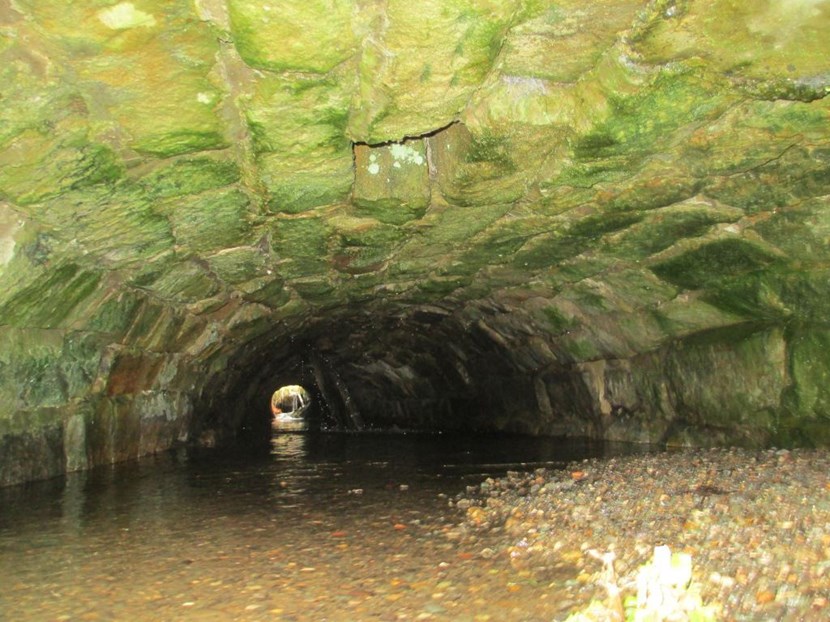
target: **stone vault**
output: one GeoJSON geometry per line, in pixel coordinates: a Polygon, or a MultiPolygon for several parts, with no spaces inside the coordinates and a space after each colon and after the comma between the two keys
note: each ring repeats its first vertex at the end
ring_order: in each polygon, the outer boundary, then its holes
{"type": "Polygon", "coordinates": [[[830,431],[830,2],[824,0],[562,0],[187,0],[81,1],[0,0],[0,485],[150,454],[178,443],[221,443],[244,435],[266,435],[269,394],[280,384],[304,383],[316,394],[330,425],[491,430],[675,443],[828,444],[830,431]]]}

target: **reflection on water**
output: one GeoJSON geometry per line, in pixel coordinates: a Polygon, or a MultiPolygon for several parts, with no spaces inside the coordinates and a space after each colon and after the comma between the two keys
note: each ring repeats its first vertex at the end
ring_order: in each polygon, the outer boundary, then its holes
{"type": "Polygon", "coordinates": [[[493,581],[492,562],[459,554],[443,532],[459,518],[446,499],[488,475],[547,466],[552,468],[574,458],[633,449],[580,443],[561,444],[549,439],[403,435],[295,434],[275,434],[271,453],[260,455],[181,451],[23,487],[0,490],[0,620],[266,619],[307,620],[399,619],[426,614],[435,619],[463,619],[494,607],[503,614],[505,606],[526,606],[510,600],[478,603],[474,611],[459,598],[452,607],[431,597],[446,580],[461,591],[493,581]]]}

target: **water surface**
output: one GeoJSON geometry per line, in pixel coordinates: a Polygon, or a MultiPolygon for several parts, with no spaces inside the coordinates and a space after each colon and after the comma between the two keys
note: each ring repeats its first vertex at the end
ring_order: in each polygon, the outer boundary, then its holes
{"type": "Polygon", "coordinates": [[[488,477],[543,467],[556,468],[575,458],[640,451],[644,448],[527,438],[441,435],[284,433],[273,436],[271,453],[176,452],[26,486],[0,490],[0,619],[7,620],[549,620],[558,607],[548,588],[516,573],[501,559],[483,559],[479,553],[486,543],[466,548],[448,537],[461,515],[449,503],[456,494],[488,477]]]}

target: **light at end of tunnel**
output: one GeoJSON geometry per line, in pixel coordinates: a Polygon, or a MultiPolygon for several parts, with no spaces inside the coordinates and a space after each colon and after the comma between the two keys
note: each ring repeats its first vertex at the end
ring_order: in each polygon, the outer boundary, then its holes
{"type": "Polygon", "coordinates": [[[274,391],[271,397],[270,404],[272,416],[272,427],[279,431],[295,431],[307,429],[307,422],[305,415],[311,403],[311,398],[306,389],[299,385],[285,385],[274,391]]]}

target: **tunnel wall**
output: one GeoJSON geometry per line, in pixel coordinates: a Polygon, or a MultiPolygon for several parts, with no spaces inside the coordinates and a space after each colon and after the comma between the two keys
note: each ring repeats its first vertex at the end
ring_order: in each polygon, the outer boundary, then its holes
{"type": "Polygon", "coordinates": [[[411,359],[422,364],[401,365],[399,360],[356,367],[350,374],[355,394],[368,424],[384,427],[502,431],[536,435],[581,436],[609,440],[696,446],[730,445],[753,446],[828,445],[827,416],[830,393],[827,342],[829,331],[823,327],[742,325],[697,333],[632,356],[582,361],[566,359],[567,352],[556,352],[557,341],[540,339],[539,333],[498,332],[502,323],[515,328],[516,322],[509,314],[491,322],[486,343],[480,330],[462,332],[454,323],[445,330],[454,335],[459,349],[443,348],[444,338],[436,336],[432,352],[412,352],[411,359]],[[434,373],[418,375],[417,367],[434,373]],[[446,372],[463,368],[463,373],[446,372]]]}
{"type": "MultiPolygon", "coordinates": [[[[458,314],[428,328],[406,325],[379,347],[370,335],[353,339],[353,347],[363,352],[363,362],[329,358],[327,364],[337,367],[367,428],[514,432],[539,435],[585,436],[599,439],[691,445],[830,445],[826,415],[830,404],[830,329],[819,326],[736,326],[694,334],[632,356],[590,360],[568,360],[568,352],[559,350],[555,337],[533,330],[525,312],[505,310],[489,318],[487,329],[478,321],[464,325],[458,314]]],[[[186,443],[221,445],[233,441],[246,426],[255,438],[269,435],[267,403],[270,394],[282,378],[301,383],[319,396],[321,407],[338,397],[319,391],[309,364],[302,378],[297,372],[304,364],[289,338],[278,339],[279,332],[230,354],[217,350],[202,360],[186,356],[113,348],[105,350],[87,387],[76,382],[76,398],[67,393],[68,379],[47,375],[25,384],[27,400],[41,399],[48,386],[64,386],[40,407],[33,401],[5,422],[7,432],[0,437],[0,483],[6,485],[130,459],[186,443]]],[[[53,344],[60,352],[72,346],[56,338],[53,344]]]]}
{"type": "Polygon", "coordinates": [[[122,347],[115,344],[101,345],[101,336],[65,331],[49,331],[45,340],[43,332],[4,327],[0,332],[5,347],[0,362],[1,391],[6,401],[0,421],[0,485],[51,477],[62,473],[131,459],[166,449],[188,439],[193,412],[192,377],[185,371],[191,360],[181,355],[122,347]]]}
{"type": "Polygon", "coordinates": [[[300,2],[286,19],[276,19],[268,2],[213,0],[156,2],[0,0],[0,432],[0,485],[140,456],[184,442],[223,445],[245,427],[268,428],[252,415],[271,381],[295,373],[295,339],[304,340],[327,361],[321,389],[340,425],[501,430],[679,442],[826,443],[830,426],[828,322],[830,302],[830,3],[610,0],[596,3],[470,0],[300,2]]]}

